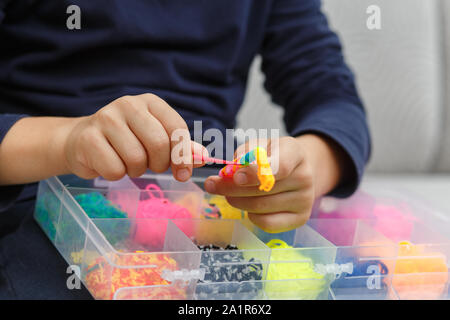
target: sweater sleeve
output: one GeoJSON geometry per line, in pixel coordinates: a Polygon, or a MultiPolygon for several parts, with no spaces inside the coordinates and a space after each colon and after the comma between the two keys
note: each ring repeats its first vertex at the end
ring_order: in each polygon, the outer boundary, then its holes
{"type": "Polygon", "coordinates": [[[0,24],[1,24],[5,16],[5,10],[8,5],[11,1],[12,0],[0,0],[0,24]]]}
{"type": "MultiPolygon", "coordinates": [[[[11,186],[0,186],[0,212],[4,211],[11,207],[16,201],[20,194],[24,188],[24,185],[13,185],[11,186]]],[[[27,116],[28,115],[22,114],[6,114],[2,112],[2,109],[0,105],[0,147],[4,138],[8,132],[11,127],[19,120],[27,116]]],[[[5,17],[5,9],[12,0],[0,0],[0,26],[3,21],[5,17]]]]}
{"type": "Polygon", "coordinates": [[[273,101],[285,108],[284,119],[288,133],[293,136],[309,133],[315,133],[332,139],[344,150],[351,164],[352,171],[330,195],[341,197],[349,196],[357,189],[370,154],[371,144],[365,111],[356,89],[354,76],[344,61],[341,45],[337,35],[330,30],[326,18],[321,11],[321,0],[274,0],[271,12],[266,28],[261,54],[263,59],[262,69],[266,76],[265,88],[271,95],[273,101]]]}
{"type": "MultiPolygon", "coordinates": [[[[13,185],[9,186],[0,186],[0,212],[4,211],[11,207],[16,201],[23,189],[25,185],[13,185]]],[[[0,114],[0,147],[3,140],[10,128],[19,120],[27,116],[23,114],[0,114]]]]}

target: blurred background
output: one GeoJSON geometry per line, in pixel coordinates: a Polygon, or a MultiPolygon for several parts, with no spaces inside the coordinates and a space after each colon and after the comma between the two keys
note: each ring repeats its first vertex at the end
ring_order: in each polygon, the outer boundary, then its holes
{"type": "MultiPolygon", "coordinates": [[[[450,213],[450,96],[447,91],[450,87],[450,0],[322,0],[325,13],[333,30],[338,34],[343,45],[346,61],[356,76],[357,85],[366,109],[372,136],[372,155],[363,184],[368,183],[400,188],[419,196],[436,207],[450,213]],[[366,11],[371,4],[380,7],[381,29],[369,30],[366,23],[370,15],[366,11]]],[[[281,134],[285,133],[282,117],[283,110],[271,102],[270,97],[263,89],[264,76],[260,70],[260,57],[253,64],[244,106],[238,116],[238,127],[245,129],[252,128],[281,128],[281,134]]]]}

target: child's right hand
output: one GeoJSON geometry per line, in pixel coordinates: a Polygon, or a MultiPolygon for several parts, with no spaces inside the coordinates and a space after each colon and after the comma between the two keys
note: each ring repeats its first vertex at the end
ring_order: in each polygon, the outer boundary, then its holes
{"type": "Polygon", "coordinates": [[[181,116],[162,99],[152,94],[144,94],[136,96],[124,96],[110,103],[91,116],[78,118],[77,123],[67,130],[63,144],[63,158],[68,171],[86,179],[91,179],[100,175],[108,180],[117,180],[127,174],[131,177],[137,177],[143,174],[148,168],[155,172],[160,173],[171,167],[174,177],[181,182],[189,179],[192,173],[193,164],[192,157],[193,152],[200,155],[207,153],[206,149],[200,145],[191,141],[187,125],[181,116]],[[179,146],[174,150],[176,143],[183,143],[182,148],[179,146]],[[174,132],[177,140],[172,139],[174,132]],[[182,157],[174,161],[174,157],[182,157]]]}

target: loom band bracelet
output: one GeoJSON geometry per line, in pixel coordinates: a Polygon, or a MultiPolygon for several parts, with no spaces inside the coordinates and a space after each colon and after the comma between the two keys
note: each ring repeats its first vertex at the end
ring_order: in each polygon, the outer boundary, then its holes
{"type": "Polygon", "coordinates": [[[275,181],[270,165],[268,161],[267,153],[265,149],[260,147],[257,147],[243,156],[238,159],[235,159],[232,164],[227,165],[219,171],[219,176],[223,178],[232,178],[238,169],[249,165],[252,163],[256,162],[258,168],[257,173],[258,179],[260,183],[259,189],[268,192],[273,188],[275,181]]]}
{"type": "Polygon", "coordinates": [[[230,179],[232,178],[237,171],[237,170],[246,166],[248,165],[244,165],[237,163],[234,164],[231,164],[227,165],[219,171],[219,176],[223,178],[230,179]]]}
{"type": "Polygon", "coordinates": [[[220,177],[227,178],[232,178],[237,170],[243,167],[249,166],[253,162],[257,161],[256,150],[257,149],[255,149],[238,158],[234,159],[231,163],[228,163],[225,167],[220,170],[219,175],[220,177]]]}

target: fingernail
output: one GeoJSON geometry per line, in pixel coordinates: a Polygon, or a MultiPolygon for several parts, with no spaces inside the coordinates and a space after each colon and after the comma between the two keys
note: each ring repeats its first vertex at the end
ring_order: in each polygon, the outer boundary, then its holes
{"type": "Polygon", "coordinates": [[[209,180],[208,180],[206,181],[205,182],[205,190],[210,193],[215,193],[216,189],[215,184],[213,181],[209,180]]]}
{"type": "Polygon", "coordinates": [[[183,169],[179,169],[177,172],[177,179],[183,181],[185,181],[189,179],[190,175],[190,173],[188,169],[184,168],[183,169]]]}
{"type": "Polygon", "coordinates": [[[247,183],[248,181],[247,176],[246,174],[242,172],[237,172],[235,176],[235,183],[239,185],[243,185],[247,183]]]}

